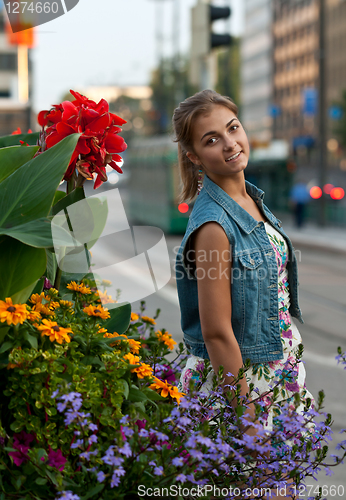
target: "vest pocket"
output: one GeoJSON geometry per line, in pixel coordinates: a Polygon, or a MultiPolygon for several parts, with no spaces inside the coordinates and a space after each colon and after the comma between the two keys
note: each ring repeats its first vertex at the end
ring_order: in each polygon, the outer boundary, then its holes
{"type": "Polygon", "coordinates": [[[260,252],[256,251],[249,254],[245,254],[239,255],[239,260],[243,267],[249,269],[256,269],[263,263],[263,259],[260,252]]]}

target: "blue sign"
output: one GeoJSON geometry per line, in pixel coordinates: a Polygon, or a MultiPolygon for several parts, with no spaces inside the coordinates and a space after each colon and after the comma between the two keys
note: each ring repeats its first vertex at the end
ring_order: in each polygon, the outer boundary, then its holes
{"type": "Polygon", "coordinates": [[[268,111],[270,116],[274,118],[280,115],[281,113],[281,107],[279,105],[273,104],[271,106],[270,104],[268,111]]]}
{"type": "Polygon", "coordinates": [[[343,111],[341,107],[336,105],[332,105],[329,109],[328,111],[329,117],[333,120],[339,120],[341,119],[343,115],[343,111]]]}
{"type": "Polygon", "coordinates": [[[294,149],[300,146],[305,146],[306,148],[310,148],[315,145],[315,140],[312,136],[306,135],[308,136],[302,136],[294,137],[292,141],[292,144],[294,149]]]}
{"type": "Polygon", "coordinates": [[[318,92],[316,88],[304,88],[302,91],[303,109],[303,113],[307,116],[314,116],[317,114],[318,102],[318,92]]]}

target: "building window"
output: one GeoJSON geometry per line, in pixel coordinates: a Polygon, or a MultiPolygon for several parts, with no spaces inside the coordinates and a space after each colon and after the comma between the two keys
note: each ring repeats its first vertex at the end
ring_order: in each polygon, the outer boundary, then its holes
{"type": "Polygon", "coordinates": [[[0,70],[4,71],[8,70],[12,71],[16,71],[17,69],[17,54],[15,53],[0,53],[0,70]]]}

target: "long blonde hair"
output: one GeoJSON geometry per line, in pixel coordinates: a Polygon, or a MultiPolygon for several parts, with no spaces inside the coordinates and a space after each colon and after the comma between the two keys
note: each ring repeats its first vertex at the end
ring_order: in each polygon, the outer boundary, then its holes
{"type": "Polygon", "coordinates": [[[199,167],[192,162],[185,153],[190,152],[194,153],[193,146],[193,126],[197,117],[203,114],[209,114],[213,105],[222,105],[228,108],[237,116],[238,114],[238,108],[231,98],[221,95],[215,91],[207,89],[199,92],[181,102],[174,112],[172,121],[175,135],[175,140],[178,144],[178,159],[180,174],[183,186],[182,191],[179,197],[179,201],[189,201],[194,199],[197,193],[199,167]]]}

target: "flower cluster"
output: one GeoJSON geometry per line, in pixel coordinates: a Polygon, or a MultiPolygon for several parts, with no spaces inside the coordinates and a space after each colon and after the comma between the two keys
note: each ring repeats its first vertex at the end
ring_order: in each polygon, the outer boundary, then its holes
{"type": "Polygon", "coordinates": [[[127,146],[124,140],[118,135],[121,130],[120,126],[127,122],[114,113],[110,113],[108,103],[103,98],[98,104],[77,92],[70,90],[75,99],[71,102],[66,100],[60,104],[54,105],[52,109],[41,111],[38,115],[38,122],[43,128],[40,138],[41,152],[53,146],[70,134],[77,133],[81,134],[67,170],[64,177],[67,181],[71,179],[76,169],[83,180],[93,178],[93,174],[96,174],[95,189],[107,180],[106,167],[108,165],[122,174],[121,168],[117,164],[123,160],[118,153],[123,152],[127,146]]]}

